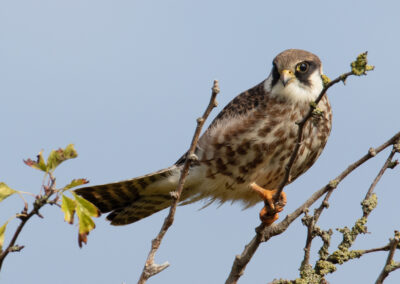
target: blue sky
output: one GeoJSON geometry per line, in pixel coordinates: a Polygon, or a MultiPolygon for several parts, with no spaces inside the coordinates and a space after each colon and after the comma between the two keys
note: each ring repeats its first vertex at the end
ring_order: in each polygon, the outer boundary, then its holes
{"type": "MultiPolygon", "coordinates": [[[[349,63],[361,52],[368,50],[370,63],[376,65],[376,70],[365,77],[349,78],[346,86],[338,85],[328,91],[334,114],[331,137],[321,157],[311,169],[287,188],[288,203],[282,216],[296,208],[315,191],[364,154],[372,146],[378,146],[398,131],[400,96],[398,89],[400,5],[397,1],[329,1],[125,1],[86,0],[82,1],[5,1],[0,2],[0,94],[1,102],[0,123],[2,136],[0,180],[14,188],[35,193],[39,191],[43,176],[22,164],[22,159],[34,157],[41,148],[46,152],[73,142],[80,156],[62,165],[55,173],[60,187],[74,178],[86,177],[95,185],[134,177],[169,166],[188,148],[195,125],[195,119],[202,113],[208,102],[213,78],[220,81],[219,107],[212,115],[211,120],[234,96],[265,79],[270,72],[272,58],[286,48],[306,49],[318,55],[323,62],[325,74],[333,78],[349,69],[349,63]]],[[[77,227],[66,224],[58,207],[49,207],[42,210],[45,219],[33,218],[25,228],[17,244],[26,246],[22,252],[13,254],[7,258],[0,276],[1,283],[136,283],[150,247],[150,241],[158,231],[167,212],[163,211],[137,223],[123,227],[112,227],[102,217],[96,220],[97,228],[89,236],[88,245],[79,250],[77,243],[77,227]]],[[[156,258],[157,262],[169,261],[171,266],[148,283],[224,283],[235,257],[253,237],[261,204],[243,212],[239,204],[208,207],[200,211],[202,203],[178,208],[175,223],[167,235],[156,258]]],[[[305,228],[298,219],[284,234],[262,245],[249,265],[240,283],[265,283],[277,278],[293,279],[297,277],[306,236],[305,228]]],[[[321,216],[320,225],[323,229],[351,226],[361,214],[360,202],[387,155],[383,153],[346,179],[331,198],[331,207],[321,216]]],[[[399,168],[386,173],[377,189],[379,204],[369,219],[368,228],[371,233],[360,237],[353,248],[370,248],[385,245],[395,229],[400,229],[397,212],[399,207],[399,168]]],[[[385,263],[386,253],[376,253],[344,265],[327,278],[332,283],[371,283],[375,281],[385,263]]],[[[17,196],[0,203],[0,224],[23,207],[17,196]]],[[[400,283],[400,272],[394,272],[385,283],[400,283]]],[[[315,240],[313,252],[314,261],[321,242],[315,240]]],[[[6,243],[15,227],[16,223],[9,225],[6,243]]],[[[332,246],[340,241],[340,235],[335,233],[332,246]]]]}

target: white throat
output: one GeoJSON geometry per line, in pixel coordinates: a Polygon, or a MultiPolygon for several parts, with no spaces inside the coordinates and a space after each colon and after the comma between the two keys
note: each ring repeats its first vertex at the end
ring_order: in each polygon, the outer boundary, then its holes
{"type": "Polygon", "coordinates": [[[281,81],[279,81],[271,88],[272,75],[270,75],[264,84],[265,91],[270,92],[272,97],[284,97],[294,102],[310,102],[315,100],[323,89],[323,83],[318,69],[310,77],[310,86],[305,85],[296,79],[295,79],[284,87],[281,81]]]}

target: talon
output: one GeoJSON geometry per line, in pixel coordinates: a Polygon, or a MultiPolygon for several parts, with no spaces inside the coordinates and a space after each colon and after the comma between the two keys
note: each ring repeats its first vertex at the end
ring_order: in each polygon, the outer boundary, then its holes
{"type": "Polygon", "coordinates": [[[268,190],[263,188],[259,186],[255,183],[252,183],[250,186],[255,192],[259,194],[262,199],[268,204],[271,210],[275,210],[275,206],[273,200],[274,192],[275,194],[276,190],[268,190]]]}
{"type": "Polygon", "coordinates": [[[287,202],[287,197],[285,192],[281,192],[281,194],[280,198],[275,207],[275,210],[278,212],[284,211],[283,210],[287,202]]]}
{"type": "Polygon", "coordinates": [[[279,214],[277,213],[270,215],[271,212],[268,212],[268,211],[265,206],[260,212],[260,219],[266,226],[270,226],[272,224],[279,218],[279,214]]]}
{"type": "Polygon", "coordinates": [[[268,190],[270,189],[265,189],[259,186],[255,183],[252,183],[250,186],[252,190],[259,194],[266,204],[260,212],[260,218],[263,223],[267,226],[271,225],[274,222],[279,218],[278,212],[281,212],[286,204],[287,201],[286,194],[282,192],[278,202],[275,205],[274,200],[274,196],[278,189],[268,190]]]}

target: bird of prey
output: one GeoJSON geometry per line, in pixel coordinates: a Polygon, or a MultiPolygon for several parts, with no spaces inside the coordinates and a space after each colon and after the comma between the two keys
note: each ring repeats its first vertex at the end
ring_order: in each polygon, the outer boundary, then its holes
{"type": "MultiPolygon", "coordinates": [[[[246,208],[254,205],[263,200],[271,205],[271,198],[284,178],[285,167],[295,146],[298,128],[296,122],[302,119],[310,108],[310,102],[314,101],[323,89],[322,72],[322,63],[317,56],[307,51],[296,49],[290,49],[282,52],[274,58],[270,75],[262,82],[237,96],[220,112],[200,138],[195,152],[199,162],[192,163],[181,197],[181,204],[187,204],[202,200],[211,202],[241,201],[246,208]]],[[[97,206],[101,212],[110,212],[107,218],[114,225],[123,225],[135,222],[170,206],[172,201],[170,193],[176,189],[181,170],[187,155],[185,154],[172,166],[143,176],[119,182],[76,189],[77,193],[97,206]]],[[[319,156],[325,145],[330,134],[332,117],[330,105],[326,94],[319,103],[318,108],[322,114],[314,116],[304,126],[303,139],[291,171],[290,183],[311,167],[319,156]]],[[[260,218],[268,225],[278,218],[277,212],[271,217],[265,206],[260,213],[260,218]]],[[[283,192],[281,196],[282,206],[274,211],[280,212],[287,200],[283,192]]]]}

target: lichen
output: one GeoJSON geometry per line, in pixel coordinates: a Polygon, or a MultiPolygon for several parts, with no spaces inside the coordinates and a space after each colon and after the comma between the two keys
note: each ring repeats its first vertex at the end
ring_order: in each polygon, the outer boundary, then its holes
{"type": "Polygon", "coordinates": [[[323,82],[323,86],[326,87],[331,81],[329,77],[323,74],[322,76],[321,74],[321,78],[323,82]]]}
{"type": "Polygon", "coordinates": [[[325,275],[332,272],[336,271],[337,268],[336,267],[332,262],[323,260],[319,260],[316,264],[316,270],[319,275],[325,275]]]}
{"type": "Polygon", "coordinates": [[[361,257],[365,252],[364,250],[353,250],[349,251],[348,248],[342,247],[339,248],[339,249],[335,251],[332,255],[329,256],[328,261],[332,263],[333,264],[342,264],[352,259],[361,257]]]}
{"type": "Polygon", "coordinates": [[[273,281],[268,284],[292,284],[295,282],[283,279],[274,279],[273,281]]]}
{"type": "Polygon", "coordinates": [[[317,107],[318,108],[313,109],[312,114],[315,118],[316,115],[316,117],[320,117],[323,116],[324,112],[324,111],[317,107]]]}
{"type": "Polygon", "coordinates": [[[400,138],[393,146],[395,151],[398,152],[400,152],[400,138]]]}
{"type": "Polygon", "coordinates": [[[397,262],[393,260],[391,260],[391,262],[385,266],[384,270],[388,273],[389,273],[399,268],[400,264],[400,262],[397,262]]]}
{"type": "Polygon", "coordinates": [[[367,222],[367,217],[362,217],[357,220],[355,224],[351,230],[347,227],[336,229],[343,235],[343,239],[339,246],[337,250],[328,257],[328,261],[335,263],[342,264],[347,261],[354,258],[358,258],[365,252],[361,250],[354,250],[350,251],[348,250],[356,239],[359,234],[363,234],[367,232],[367,229],[365,225],[367,222]]]}
{"type": "Polygon", "coordinates": [[[332,179],[329,183],[329,186],[332,188],[336,188],[339,183],[339,181],[335,179],[333,181],[332,179]]]}
{"type": "Polygon", "coordinates": [[[336,229],[343,235],[343,239],[340,245],[339,246],[339,250],[341,247],[346,248],[350,248],[353,243],[358,235],[367,232],[367,229],[365,225],[367,222],[367,218],[365,217],[361,217],[361,218],[357,220],[355,224],[352,228],[351,230],[347,227],[336,229]]]}
{"type": "Polygon", "coordinates": [[[300,278],[298,278],[293,282],[296,284],[318,284],[321,282],[322,278],[319,274],[317,274],[315,270],[314,270],[310,264],[304,266],[300,273],[300,278]]]}
{"type": "Polygon", "coordinates": [[[364,216],[366,216],[370,214],[372,210],[376,208],[378,201],[377,196],[374,192],[369,198],[365,200],[361,203],[364,216]]]}
{"type": "Polygon", "coordinates": [[[361,234],[365,234],[367,231],[367,230],[366,226],[365,226],[367,222],[367,218],[365,217],[361,217],[363,218],[358,219],[353,227],[351,233],[352,237],[352,241],[353,243],[357,236],[357,235],[361,234]]]}
{"type": "Polygon", "coordinates": [[[311,223],[313,220],[313,216],[312,216],[308,214],[308,210],[307,208],[304,212],[304,215],[302,219],[301,220],[303,225],[307,226],[308,227],[311,223]]]}
{"type": "Polygon", "coordinates": [[[335,264],[342,264],[346,261],[348,260],[347,253],[348,252],[347,248],[342,247],[344,248],[340,249],[337,250],[329,256],[328,261],[335,264]]]}
{"type": "Polygon", "coordinates": [[[351,66],[353,74],[358,76],[365,75],[367,71],[370,71],[374,69],[374,66],[366,64],[368,63],[367,56],[367,52],[364,52],[357,56],[357,59],[351,63],[351,66]]]}
{"type": "Polygon", "coordinates": [[[329,249],[331,237],[332,233],[333,233],[331,229],[327,231],[323,231],[321,230],[318,235],[320,236],[323,241],[323,244],[318,253],[320,257],[321,260],[325,260],[328,258],[329,254],[329,249]]]}
{"type": "Polygon", "coordinates": [[[317,108],[317,104],[313,101],[311,102],[310,103],[310,107],[314,108],[313,109],[317,108]]]}

